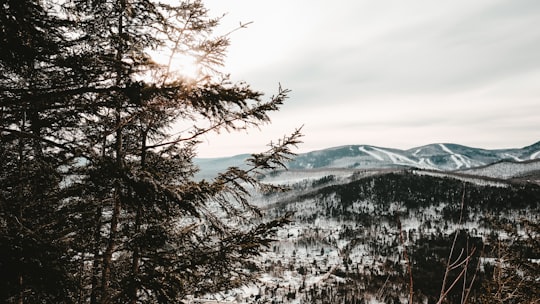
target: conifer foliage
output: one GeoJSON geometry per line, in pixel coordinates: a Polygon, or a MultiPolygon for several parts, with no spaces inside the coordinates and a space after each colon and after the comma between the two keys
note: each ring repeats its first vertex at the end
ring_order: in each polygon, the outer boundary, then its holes
{"type": "Polygon", "coordinates": [[[268,190],[268,186],[259,184],[256,176],[263,170],[279,167],[293,154],[289,148],[299,143],[300,130],[269,146],[268,151],[251,156],[249,169],[231,168],[214,179],[198,181],[193,178],[196,168],[192,163],[200,137],[209,132],[234,131],[269,122],[268,112],[279,110],[289,91],[280,88],[277,94],[267,100],[245,83],[233,83],[220,71],[229,38],[212,34],[220,19],[211,18],[201,1],[109,0],[69,0],[63,1],[1,0],[0,35],[0,303],[177,303],[186,297],[224,290],[240,285],[253,277],[258,267],[251,258],[269,244],[276,228],[287,222],[286,217],[263,223],[259,211],[248,199],[251,189],[268,190]],[[193,58],[200,66],[197,75],[188,77],[176,72],[177,56],[193,58]],[[175,125],[190,126],[179,133],[173,133],[175,125]],[[156,60],[156,54],[166,54],[166,60],[156,60]]]}

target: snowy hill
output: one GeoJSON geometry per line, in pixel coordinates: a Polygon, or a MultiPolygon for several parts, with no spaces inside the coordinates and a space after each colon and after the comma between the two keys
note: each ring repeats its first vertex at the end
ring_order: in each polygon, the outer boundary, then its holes
{"type": "Polygon", "coordinates": [[[459,172],[464,174],[505,179],[518,179],[540,182],[540,160],[536,159],[534,160],[520,162],[508,161],[500,161],[488,165],[462,170],[459,172]]]}
{"type": "MultiPolygon", "coordinates": [[[[540,141],[532,145],[523,148],[490,150],[470,147],[448,143],[431,144],[404,150],[366,145],[353,145],[337,147],[300,154],[288,165],[291,170],[304,170],[329,168],[368,169],[417,168],[444,171],[465,170],[473,168],[479,168],[502,162],[508,164],[540,159],[540,141]]],[[[195,159],[196,163],[201,169],[198,178],[209,178],[231,166],[237,166],[242,167],[249,155],[245,154],[227,158],[195,159]]],[[[487,174],[488,170],[484,170],[482,174],[487,174]]],[[[501,176],[498,172],[495,177],[501,176]]],[[[504,170],[500,165],[499,169],[504,170]]]]}
{"type": "Polygon", "coordinates": [[[475,148],[454,144],[445,144],[441,143],[422,146],[404,150],[385,148],[367,145],[355,145],[339,147],[307,153],[300,155],[290,164],[290,168],[295,169],[302,168],[306,169],[311,168],[374,168],[409,167],[447,171],[478,167],[483,166],[504,160],[509,160],[518,162],[540,158],[540,142],[530,146],[518,149],[508,149],[490,150],[475,148]]]}
{"type": "MultiPolygon", "coordinates": [[[[418,302],[427,302],[437,296],[440,289],[445,262],[450,251],[454,234],[458,233],[460,241],[456,251],[485,249],[474,256],[475,261],[480,259],[485,266],[479,275],[478,283],[470,295],[477,298],[486,291],[481,288],[483,280],[493,277],[486,271],[493,268],[496,255],[492,250],[494,242],[506,238],[508,233],[500,228],[499,221],[523,229],[520,221],[526,219],[534,223],[540,219],[540,186],[533,183],[516,182],[505,178],[482,177],[476,173],[484,172],[488,175],[507,170],[512,171],[511,178],[522,174],[527,166],[536,168],[540,161],[514,163],[506,161],[467,172],[403,168],[370,169],[338,168],[299,169],[271,173],[264,177],[265,182],[290,186],[289,192],[253,196],[255,201],[270,219],[292,213],[293,221],[278,232],[277,241],[261,257],[259,262],[263,270],[258,282],[242,288],[208,298],[233,303],[407,303],[407,259],[411,262],[411,270],[414,276],[414,286],[418,302]],[[404,250],[408,251],[408,259],[404,258],[404,250]]],[[[459,303],[459,289],[450,294],[450,303],[459,303]]],[[[535,259],[540,258],[531,252],[528,258],[535,259]]],[[[461,154],[465,154],[454,146],[449,146],[461,154]]],[[[471,266],[469,274],[471,278],[475,267],[471,266]]],[[[434,145],[432,152],[440,149],[434,145]]],[[[525,237],[524,230],[518,233],[525,237]]]]}

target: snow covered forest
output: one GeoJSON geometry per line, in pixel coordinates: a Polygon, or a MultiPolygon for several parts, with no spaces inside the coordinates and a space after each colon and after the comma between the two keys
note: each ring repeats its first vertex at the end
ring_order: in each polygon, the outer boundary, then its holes
{"type": "Polygon", "coordinates": [[[266,272],[257,284],[239,294],[252,293],[271,303],[532,303],[538,300],[539,250],[540,239],[539,212],[540,187],[536,184],[500,180],[496,183],[489,179],[465,177],[442,172],[435,175],[420,169],[368,170],[325,169],[312,172],[282,172],[265,177],[270,181],[291,186],[293,192],[262,197],[258,199],[274,217],[292,211],[294,222],[279,230],[279,240],[264,257],[266,272]]]}

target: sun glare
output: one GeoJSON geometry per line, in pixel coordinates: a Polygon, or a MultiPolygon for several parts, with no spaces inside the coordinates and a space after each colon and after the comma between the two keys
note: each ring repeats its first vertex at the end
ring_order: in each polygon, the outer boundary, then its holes
{"type": "Polygon", "coordinates": [[[195,57],[188,54],[178,54],[168,55],[164,52],[155,51],[150,53],[152,58],[155,62],[163,67],[162,74],[157,77],[162,77],[168,81],[182,79],[191,82],[196,82],[201,78],[202,72],[202,68],[195,57]]]}
{"type": "Polygon", "coordinates": [[[200,76],[201,72],[201,68],[196,59],[190,56],[186,55],[177,55],[179,56],[174,56],[170,62],[169,71],[172,75],[172,79],[178,77],[193,81],[197,80],[200,76]]]}

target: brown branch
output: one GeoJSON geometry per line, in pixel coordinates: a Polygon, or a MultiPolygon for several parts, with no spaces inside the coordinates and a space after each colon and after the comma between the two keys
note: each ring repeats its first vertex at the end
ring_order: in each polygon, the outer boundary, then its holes
{"type": "MultiPolygon", "coordinates": [[[[456,245],[458,234],[456,230],[454,237],[450,251],[446,266],[442,284],[441,285],[441,289],[439,303],[443,298],[443,294],[445,294],[445,290],[448,277],[450,271],[451,263],[451,259],[456,245]]],[[[460,225],[462,224],[462,220],[464,205],[465,196],[465,192],[463,189],[461,203],[461,207],[459,223],[460,225]]]]}
{"type": "MultiPolygon", "coordinates": [[[[466,292],[462,297],[462,304],[466,304],[469,297],[470,293],[472,289],[472,286],[480,269],[481,259],[478,259],[478,261],[476,267],[475,272],[469,285],[466,292]]],[[[464,285],[466,284],[464,281],[464,285]]],[[[482,251],[484,250],[483,248],[482,251]]]]}
{"type": "MultiPolygon", "coordinates": [[[[469,264],[476,252],[476,247],[472,247],[471,252],[460,262],[465,249],[468,251],[468,240],[466,246],[467,248],[462,248],[458,257],[452,262],[452,256],[456,247],[459,230],[455,232],[454,237],[448,258],[443,280],[441,287],[441,291],[439,299],[436,304],[442,303],[448,294],[456,285],[463,278],[463,287],[461,301],[462,304],[466,303],[471,289],[477,274],[480,261],[478,263],[474,274],[468,288],[466,283],[467,277],[467,272],[469,269],[469,264]],[[450,285],[451,286],[446,287],[449,273],[462,266],[462,269],[458,275],[450,285]]],[[[463,190],[461,202],[461,206],[459,222],[460,228],[463,222],[463,216],[465,197],[465,190],[463,190]]]]}

